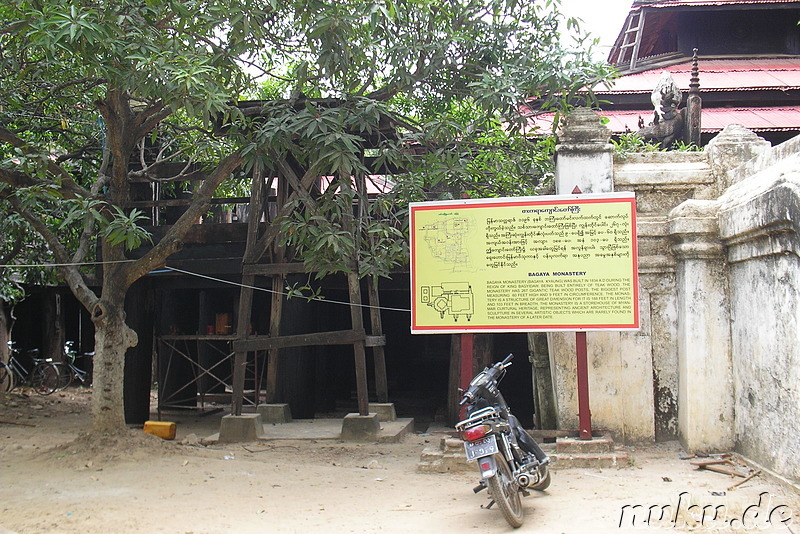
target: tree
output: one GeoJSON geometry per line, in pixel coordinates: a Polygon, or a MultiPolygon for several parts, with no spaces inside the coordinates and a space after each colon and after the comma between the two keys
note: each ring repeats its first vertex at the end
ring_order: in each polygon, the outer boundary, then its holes
{"type": "Polygon", "coordinates": [[[127,1],[108,4],[81,0],[60,5],[44,2],[15,1],[0,8],[4,25],[0,32],[1,66],[4,81],[0,126],[3,160],[0,170],[1,194],[9,209],[25,219],[43,238],[58,264],[73,264],[91,260],[93,239],[98,239],[103,264],[99,292],[90,288],[86,274],[75,265],[57,268],[61,277],[90,314],[96,328],[93,405],[93,430],[102,433],[117,433],[125,429],[122,389],[122,373],[125,351],[137,343],[136,333],[126,326],[123,305],[128,288],[139,278],[160,264],[180,246],[181,238],[207,208],[215,187],[243,162],[243,152],[234,139],[215,148],[228,150],[209,170],[208,177],[197,191],[187,212],[141,260],[127,261],[124,249],[136,247],[146,237],[137,223],[142,214],[125,208],[131,196],[130,164],[143,140],[171,117],[187,120],[192,128],[209,124],[212,113],[223,116],[247,81],[238,59],[252,46],[258,47],[265,42],[269,4],[244,1],[171,2],[127,1]]]}
{"type": "MultiPolygon", "coordinates": [[[[46,248],[41,240],[36,238],[28,224],[20,217],[0,207],[0,264],[0,360],[8,362],[10,333],[13,323],[12,310],[16,304],[26,298],[24,284],[40,284],[54,281],[47,270],[27,267],[40,262],[46,255],[46,248]],[[14,268],[14,264],[25,264],[25,268],[14,268]]],[[[4,203],[0,199],[0,206],[4,203]]]]}
{"type": "Polygon", "coordinates": [[[566,52],[558,41],[565,28],[555,0],[538,3],[512,0],[336,0],[120,0],[116,2],[12,0],[0,7],[0,78],[0,195],[7,210],[20,216],[41,235],[57,263],[59,275],[89,312],[96,330],[92,430],[105,434],[125,430],[121,382],[125,350],[137,343],[136,334],[125,323],[123,303],[131,285],[178,250],[187,231],[207,209],[216,188],[237,169],[247,169],[257,160],[272,168],[289,155],[318,174],[333,176],[341,189],[355,191],[350,177],[365,174],[364,153],[368,138],[380,163],[410,170],[400,190],[417,192],[444,180],[462,179],[471,164],[472,186],[488,187],[487,168],[500,165],[507,170],[525,158],[516,158],[526,121],[518,112],[522,97],[540,98],[544,107],[562,104],[579,88],[599,82],[609,76],[606,67],[591,62],[585,52],[566,52]],[[128,207],[133,176],[162,180],[158,167],[173,160],[205,162],[205,180],[194,192],[189,209],[143,257],[130,261],[124,253],[150,238],[139,225],[143,214],[128,207]],[[252,87],[253,76],[265,76],[275,98],[252,115],[234,104],[252,87]],[[90,287],[85,269],[68,265],[88,261],[100,249],[99,291],[90,287]],[[382,135],[385,118],[390,117],[397,135],[382,135]],[[145,157],[146,147],[157,141],[158,153],[145,157]],[[496,153],[478,166],[476,156],[496,153]]]}

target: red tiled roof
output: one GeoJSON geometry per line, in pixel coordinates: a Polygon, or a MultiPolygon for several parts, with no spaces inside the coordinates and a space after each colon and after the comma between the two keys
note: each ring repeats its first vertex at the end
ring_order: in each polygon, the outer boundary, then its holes
{"type": "Polygon", "coordinates": [[[798,0],[654,0],[650,1],[644,0],[634,2],[631,10],[643,7],[654,8],[686,7],[699,6],[717,6],[730,5],[753,4],[789,4],[796,3],[798,0]]]}
{"type": "MultiPolygon", "coordinates": [[[[800,106],[782,106],[780,107],[734,108],[707,108],[702,110],[701,129],[704,133],[717,133],[730,124],[739,124],[755,132],[764,131],[800,131],[800,106]]],[[[652,122],[653,110],[642,110],[599,111],[599,114],[609,119],[608,127],[616,134],[638,130],[638,123],[639,117],[643,118],[646,124],[652,122]]],[[[547,113],[533,118],[529,123],[533,126],[537,126],[547,133],[552,127],[553,114],[547,113]]]]}
{"type": "MultiPolygon", "coordinates": [[[[699,63],[701,92],[776,88],[781,89],[800,89],[800,57],[786,57],[782,58],[725,59],[700,59],[699,63]]],[[[667,66],[623,76],[614,81],[612,88],[598,87],[596,93],[605,94],[612,93],[651,93],[663,71],[670,72],[678,87],[688,92],[691,69],[691,58],[683,62],[667,66]]]]}

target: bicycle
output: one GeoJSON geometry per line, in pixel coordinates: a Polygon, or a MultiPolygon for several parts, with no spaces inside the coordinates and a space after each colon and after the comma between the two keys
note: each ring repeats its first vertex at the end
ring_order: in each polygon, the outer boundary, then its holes
{"type": "MultiPolygon", "coordinates": [[[[74,341],[67,341],[64,346],[64,361],[54,363],[57,369],[59,377],[58,389],[63,389],[69,387],[75,382],[80,382],[80,385],[87,385],[88,377],[88,372],[77,367],[75,363],[78,354],[74,347],[74,341]]],[[[83,356],[93,356],[94,352],[83,354],[83,356]]]]}
{"type": "Polygon", "coordinates": [[[18,359],[19,351],[14,345],[9,341],[9,362],[0,362],[0,389],[6,392],[25,386],[30,387],[40,395],[50,395],[58,389],[59,379],[59,370],[51,360],[37,357],[40,349],[33,349],[27,352],[32,362],[30,370],[18,359]]]}

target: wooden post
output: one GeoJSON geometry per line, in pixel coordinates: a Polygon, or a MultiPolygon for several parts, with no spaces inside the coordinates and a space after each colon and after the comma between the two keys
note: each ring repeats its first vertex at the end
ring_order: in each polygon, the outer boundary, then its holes
{"type": "Polygon", "coordinates": [[[464,390],[468,389],[470,383],[473,377],[473,344],[474,338],[472,333],[461,333],[460,370],[460,387],[464,390]]]}
{"type": "MultiPolygon", "coordinates": [[[[272,278],[272,290],[270,314],[270,327],[269,331],[272,338],[276,338],[280,336],[280,326],[282,317],[283,303],[284,298],[283,293],[283,276],[277,275],[272,278]]],[[[268,404],[278,402],[278,387],[277,382],[278,378],[279,358],[279,348],[271,348],[268,352],[267,375],[265,402],[268,404]]]]}
{"type": "MultiPolygon", "coordinates": [[[[264,209],[264,196],[263,171],[261,165],[257,163],[253,170],[253,180],[251,186],[251,195],[246,246],[243,261],[243,272],[244,265],[252,262],[255,252],[254,246],[258,237],[258,228],[261,215],[264,209]]],[[[238,340],[245,340],[249,335],[250,325],[252,314],[253,288],[255,278],[253,274],[243,275],[238,309],[236,334],[238,340]]],[[[242,411],[244,393],[245,373],[247,361],[247,351],[235,351],[233,365],[231,414],[235,416],[241,415],[242,411]]]]}
{"type": "MultiPolygon", "coordinates": [[[[372,346],[375,371],[375,387],[378,402],[384,403],[388,402],[388,384],[385,359],[385,353],[383,345],[372,346]]],[[[368,299],[370,306],[371,334],[374,336],[383,336],[380,312],[380,307],[378,287],[378,277],[372,276],[368,283],[368,299]]]]}
{"type": "MultiPolygon", "coordinates": [[[[242,287],[240,291],[240,296],[237,317],[237,338],[241,340],[248,336],[253,296],[254,275],[244,275],[242,278],[242,287]]],[[[241,415],[242,411],[244,391],[245,373],[247,361],[247,351],[236,351],[234,355],[233,369],[231,411],[233,416],[237,416],[241,415]]]]}
{"type": "Polygon", "coordinates": [[[535,414],[536,428],[541,429],[557,429],[557,419],[549,356],[549,349],[547,337],[547,333],[543,332],[528,333],[528,344],[532,356],[531,360],[533,371],[535,414]]]}
{"type": "MultiPolygon", "coordinates": [[[[354,342],[356,382],[359,414],[366,417],[369,413],[368,386],[365,347],[365,342],[363,337],[358,341],[354,342]]],[[[361,299],[360,282],[358,276],[357,271],[352,271],[347,274],[348,287],[349,291],[352,328],[355,332],[365,334],[361,305],[361,299]]]]}
{"type": "Polygon", "coordinates": [[[699,147],[701,142],[701,118],[702,100],[700,94],[698,59],[698,51],[695,47],[693,51],[692,65],[688,96],[687,97],[685,127],[688,133],[688,142],[694,144],[699,147]]]}

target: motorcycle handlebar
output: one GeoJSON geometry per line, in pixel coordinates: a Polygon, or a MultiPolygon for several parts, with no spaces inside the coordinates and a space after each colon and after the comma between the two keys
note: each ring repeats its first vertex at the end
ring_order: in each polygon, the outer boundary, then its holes
{"type": "Polygon", "coordinates": [[[510,363],[513,358],[513,353],[509,353],[506,357],[505,359],[500,362],[500,368],[504,368],[511,364],[510,363]]]}

